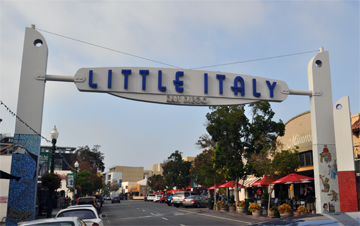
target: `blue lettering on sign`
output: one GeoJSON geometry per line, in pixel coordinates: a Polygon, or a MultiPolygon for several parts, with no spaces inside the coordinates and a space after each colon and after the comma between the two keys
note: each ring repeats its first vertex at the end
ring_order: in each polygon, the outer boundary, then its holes
{"type": "Polygon", "coordinates": [[[123,73],[125,77],[124,80],[124,89],[128,89],[128,76],[131,75],[131,70],[127,69],[123,69],[122,71],[122,75],[123,73]]]}
{"type": "Polygon", "coordinates": [[[226,76],[224,75],[218,74],[217,73],[216,78],[219,79],[219,94],[223,94],[223,80],[225,80],[226,76]]]}
{"type": "Polygon", "coordinates": [[[258,97],[262,96],[261,95],[261,93],[258,93],[256,89],[256,79],[252,79],[253,87],[253,96],[258,97]]]}
{"type": "Polygon", "coordinates": [[[93,83],[93,70],[89,70],[89,86],[92,88],[97,88],[97,84],[95,83],[93,83]]]}
{"type": "Polygon", "coordinates": [[[241,76],[237,76],[236,78],[235,76],[234,82],[234,86],[231,87],[232,91],[233,89],[234,95],[238,95],[238,92],[241,92],[241,96],[244,96],[245,94],[245,89],[244,80],[241,76]],[[238,86],[238,82],[240,82],[240,87],[238,86]]]}
{"type": "Polygon", "coordinates": [[[176,91],[182,93],[184,90],[185,89],[179,86],[183,86],[183,81],[180,81],[179,78],[180,76],[184,76],[184,72],[182,71],[177,71],[175,76],[175,80],[173,80],[173,82],[175,86],[176,91]]]}
{"type": "Polygon", "coordinates": [[[204,73],[204,93],[207,94],[208,92],[208,74],[206,73],[204,73]]]}
{"type": "Polygon", "coordinates": [[[274,89],[277,83],[278,82],[273,82],[273,84],[270,83],[270,81],[266,80],[266,83],[270,91],[270,97],[274,97],[274,89]]]}
{"type": "Polygon", "coordinates": [[[108,88],[111,88],[112,82],[112,70],[108,70],[108,88]]]}
{"type": "Polygon", "coordinates": [[[149,73],[149,70],[140,70],[139,72],[142,76],[142,90],[146,90],[146,75],[150,74],[149,73]]]}
{"type": "Polygon", "coordinates": [[[162,72],[160,69],[158,72],[158,89],[163,92],[167,91],[166,90],[166,87],[164,86],[162,86],[162,72]]]}

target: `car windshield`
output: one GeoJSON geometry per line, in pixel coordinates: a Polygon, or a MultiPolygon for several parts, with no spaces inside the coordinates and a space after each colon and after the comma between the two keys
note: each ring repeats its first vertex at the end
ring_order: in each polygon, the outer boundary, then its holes
{"type": "Polygon", "coordinates": [[[197,197],[195,196],[189,196],[185,199],[195,199],[197,197]]]}
{"type": "Polygon", "coordinates": [[[59,214],[57,217],[78,217],[82,219],[92,219],[97,218],[95,214],[92,210],[74,210],[76,209],[69,211],[65,211],[59,214]]]}

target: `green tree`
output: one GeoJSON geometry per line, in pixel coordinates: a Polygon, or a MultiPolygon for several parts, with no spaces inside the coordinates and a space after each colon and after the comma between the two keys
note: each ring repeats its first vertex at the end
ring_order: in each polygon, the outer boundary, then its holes
{"type": "Polygon", "coordinates": [[[184,161],[182,158],[182,153],[177,150],[169,156],[167,161],[166,161],[162,164],[163,172],[165,183],[168,187],[172,187],[176,186],[179,188],[183,188],[187,187],[190,183],[191,182],[190,173],[191,162],[184,161]]]}
{"type": "Polygon", "coordinates": [[[92,194],[92,193],[94,190],[94,182],[92,178],[93,177],[91,173],[87,170],[83,170],[77,174],[77,184],[81,187],[82,191],[82,193],[86,195],[88,194],[92,194]]]}
{"type": "Polygon", "coordinates": [[[81,147],[74,152],[70,157],[72,162],[74,163],[78,160],[80,167],[80,170],[86,169],[92,172],[92,167],[96,166],[98,170],[100,170],[102,173],[105,169],[104,158],[104,154],[98,150],[99,146],[100,145],[95,145],[91,150],[88,146],[82,147],[81,147]],[[82,161],[83,162],[89,162],[89,167],[91,168],[86,168],[88,165],[82,165],[82,161]],[[83,167],[82,169],[81,166],[83,167]]]}
{"type": "MultiPolygon", "coordinates": [[[[216,191],[216,184],[225,180],[223,175],[218,173],[214,166],[213,160],[214,152],[212,149],[208,148],[209,149],[206,149],[195,158],[191,166],[190,172],[191,176],[191,177],[195,183],[203,185],[207,187],[214,185],[216,191]]],[[[213,203],[216,203],[216,195],[215,198],[215,202],[213,203]]]]}
{"type": "Polygon", "coordinates": [[[153,191],[164,190],[166,187],[164,177],[161,175],[154,175],[150,177],[147,180],[147,185],[151,187],[153,191]]]}
{"type": "Polygon", "coordinates": [[[250,157],[252,153],[258,153],[266,147],[273,144],[278,135],[283,136],[285,127],[281,120],[277,122],[272,121],[274,114],[269,103],[260,101],[249,105],[251,116],[251,120],[245,115],[245,105],[231,106],[210,107],[212,111],[206,115],[208,122],[207,131],[210,135],[212,140],[217,144],[214,150],[214,166],[219,172],[224,174],[228,180],[234,180],[235,184],[235,194],[236,206],[239,202],[238,189],[238,183],[240,179],[244,179],[247,175],[252,174],[253,168],[246,160],[250,157]],[[261,137],[266,137],[261,142],[257,142],[261,137]]]}
{"type": "Polygon", "coordinates": [[[92,177],[94,184],[94,188],[93,186],[94,191],[98,190],[103,188],[103,178],[101,174],[100,175],[98,174],[93,174],[92,177]]]}
{"type": "Polygon", "coordinates": [[[41,178],[41,183],[42,187],[46,188],[52,193],[56,190],[61,187],[61,179],[59,175],[54,173],[45,173],[41,178]]]}

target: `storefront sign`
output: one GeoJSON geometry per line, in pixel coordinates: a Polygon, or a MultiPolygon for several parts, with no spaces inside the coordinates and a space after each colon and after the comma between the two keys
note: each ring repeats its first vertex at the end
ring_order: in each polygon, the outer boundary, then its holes
{"type": "Polygon", "coordinates": [[[163,68],[151,68],[127,67],[125,68],[83,68],[78,70],[75,76],[75,82],[79,91],[92,92],[102,92],[129,99],[150,102],[178,105],[208,106],[215,105],[235,105],[254,102],[262,100],[264,101],[281,102],[287,98],[287,94],[280,91],[289,89],[285,82],[277,80],[239,74],[208,71],[187,70],[163,68]]]}

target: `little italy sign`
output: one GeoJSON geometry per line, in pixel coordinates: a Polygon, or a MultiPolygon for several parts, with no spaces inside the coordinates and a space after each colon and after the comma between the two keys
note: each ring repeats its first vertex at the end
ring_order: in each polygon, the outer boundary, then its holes
{"type": "Polygon", "coordinates": [[[287,98],[287,93],[282,93],[281,90],[289,90],[285,82],[277,80],[238,74],[207,71],[189,70],[162,68],[126,67],[116,67],[114,68],[82,68],[77,71],[74,80],[79,91],[92,92],[102,92],[111,94],[120,97],[134,100],[166,104],[204,106],[219,105],[236,105],[254,102],[262,100],[276,102],[281,102],[287,98]]]}

